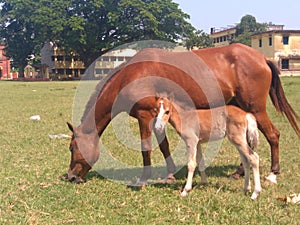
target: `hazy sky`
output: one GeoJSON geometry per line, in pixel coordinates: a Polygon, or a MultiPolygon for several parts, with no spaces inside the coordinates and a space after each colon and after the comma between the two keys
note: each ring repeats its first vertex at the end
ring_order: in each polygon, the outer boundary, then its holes
{"type": "Polygon", "coordinates": [[[300,0],[249,0],[209,0],[205,1],[201,0],[172,0],[177,3],[178,3],[180,8],[185,12],[190,15],[190,22],[196,29],[203,30],[209,34],[211,27],[220,28],[229,25],[233,25],[240,22],[241,18],[246,15],[249,14],[255,17],[257,21],[261,23],[266,22],[271,22],[275,24],[284,25],[284,29],[295,29],[300,30],[300,0]]]}

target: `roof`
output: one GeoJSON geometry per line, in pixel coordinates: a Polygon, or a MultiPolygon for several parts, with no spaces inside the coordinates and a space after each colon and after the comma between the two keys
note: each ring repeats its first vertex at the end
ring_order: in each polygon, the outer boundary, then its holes
{"type": "Polygon", "coordinates": [[[264,32],[256,33],[250,36],[255,36],[265,34],[271,34],[275,33],[284,34],[291,34],[293,33],[300,34],[300,30],[272,30],[264,32]]]}

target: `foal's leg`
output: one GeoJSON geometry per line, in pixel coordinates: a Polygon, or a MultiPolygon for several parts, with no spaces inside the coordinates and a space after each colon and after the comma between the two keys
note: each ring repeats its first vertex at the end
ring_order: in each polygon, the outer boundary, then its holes
{"type": "Polygon", "coordinates": [[[251,190],[250,173],[250,164],[247,157],[246,158],[245,152],[240,146],[238,149],[240,154],[241,160],[244,166],[245,174],[244,181],[244,185],[243,192],[246,193],[251,190]]]}
{"type": "Polygon", "coordinates": [[[254,192],[252,194],[251,199],[254,200],[259,196],[259,192],[260,193],[262,188],[261,187],[260,179],[259,164],[259,158],[258,154],[250,149],[249,148],[249,152],[250,154],[248,156],[248,160],[249,160],[253,170],[254,182],[254,192]]]}
{"type": "Polygon", "coordinates": [[[261,187],[259,169],[259,157],[257,153],[252,150],[249,146],[245,146],[243,147],[238,147],[238,148],[245,171],[245,179],[243,192],[246,193],[251,190],[250,173],[250,165],[252,166],[254,179],[254,190],[251,196],[252,201],[253,200],[257,199],[258,196],[261,191],[261,187]]]}
{"type": "Polygon", "coordinates": [[[259,130],[263,133],[267,140],[271,148],[271,172],[267,179],[268,180],[273,183],[277,183],[276,179],[278,174],[280,173],[279,156],[279,140],[280,134],[278,130],[272,123],[268,117],[266,111],[265,111],[254,114],[256,118],[259,130]]]}
{"type": "Polygon", "coordinates": [[[196,160],[197,158],[198,169],[200,174],[201,180],[200,179],[200,184],[208,184],[207,177],[205,171],[205,162],[203,156],[201,147],[201,143],[199,142],[198,141],[197,148],[197,153],[196,160]]]}
{"type": "Polygon", "coordinates": [[[182,190],[181,196],[186,196],[188,193],[192,188],[192,181],[195,169],[197,165],[196,158],[197,150],[197,146],[198,140],[189,139],[191,140],[186,140],[185,139],[188,153],[189,160],[188,158],[188,172],[187,181],[183,191],[182,190]]]}

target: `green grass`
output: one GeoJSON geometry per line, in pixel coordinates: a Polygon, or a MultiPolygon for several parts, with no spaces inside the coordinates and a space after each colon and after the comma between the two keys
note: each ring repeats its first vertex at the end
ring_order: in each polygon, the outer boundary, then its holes
{"type": "MultiPolygon", "coordinates": [[[[67,171],[71,153],[68,151],[69,139],[49,139],[48,134],[69,133],[66,125],[66,121],[72,121],[72,112],[73,100],[78,82],[55,82],[35,83],[13,82],[0,82],[1,97],[0,104],[0,175],[1,179],[0,190],[0,224],[297,224],[300,220],[299,205],[291,205],[278,201],[277,198],[300,192],[300,173],[299,169],[300,149],[300,144],[299,140],[285,118],[275,113],[274,108],[268,102],[268,111],[273,122],[281,131],[280,147],[281,171],[277,185],[270,185],[264,181],[264,177],[268,174],[270,166],[270,153],[268,145],[262,136],[259,150],[263,190],[258,201],[250,201],[250,195],[245,196],[241,191],[243,184],[243,180],[233,181],[228,178],[240,161],[236,150],[225,140],[222,149],[207,170],[208,177],[210,184],[206,186],[196,186],[200,176],[195,176],[194,182],[195,186],[192,192],[183,199],[179,194],[185,182],[186,168],[182,168],[178,173],[176,182],[169,184],[154,184],[140,190],[128,187],[104,178],[92,171],[88,174],[86,183],[78,185],[61,181],[58,177],[67,171]],[[37,114],[41,116],[41,121],[30,121],[29,117],[37,114]]],[[[118,142],[110,125],[101,139],[107,151],[116,158],[134,166],[141,166],[142,160],[140,152],[128,149],[118,142]]],[[[283,77],[282,81],[287,96],[292,106],[300,115],[300,77],[283,77]]],[[[177,145],[179,139],[171,128],[168,133],[172,149],[177,145]]],[[[163,157],[157,149],[153,153],[154,164],[160,165],[163,157]]],[[[137,122],[131,118],[130,125],[133,133],[138,137],[137,122]]]]}

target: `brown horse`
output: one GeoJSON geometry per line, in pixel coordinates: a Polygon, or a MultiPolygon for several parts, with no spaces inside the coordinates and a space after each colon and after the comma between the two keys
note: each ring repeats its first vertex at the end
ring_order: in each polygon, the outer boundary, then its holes
{"type": "MultiPolygon", "coordinates": [[[[266,102],[269,94],[277,111],[284,113],[299,137],[300,131],[297,125],[298,117],[286,99],[279,77],[279,71],[271,61],[266,60],[262,54],[250,47],[240,44],[233,44],[226,47],[205,49],[178,53],[174,53],[158,49],[144,49],[134,56],[131,61],[119,69],[106,79],[100,82],[95,93],[90,99],[83,116],[79,127],[75,128],[70,124],[68,125],[73,134],[70,145],[71,159],[69,171],[65,178],[71,181],[80,182],[97,160],[99,156],[98,139],[111,120],[120,112],[124,111],[137,118],[140,130],[142,152],[144,168],[143,173],[140,179],[141,183],[146,182],[151,175],[151,162],[150,157],[152,145],[151,140],[151,133],[155,112],[153,111],[156,101],[155,95],[162,92],[173,93],[177,102],[186,107],[193,106],[199,109],[212,108],[233,102],[245,111],[250,112],[255,116],[260,130],[265,136],[271,147],[271,175],[276,176],[280,172],[279,161],[279,132],[269,119],[266,110],[266,102]]],[[[159,146],[166,160],[169,177],[172,178],[175,171],[175,166],[170,154],[168,141],[165,135],[156,133],[154,133],[159,141],[159,146]]]]}
{"type": "Polygon", "coordinates": [[[240,155],[243,164],[245,168],[245,178],[243,191],[246,193],[251,190],[250,177],[250,165],[252,166],[254,179],[254,191],[250,199],[255,200],[261,191],[259,168],[259,155],[252,150],[258,145],[259,137],[256,120],[252,114],[244,111],[237,107],[232,105],[210,109],[192,110],[185,110],[178,106],[170,96],[158,98],[156,107],[157,115],[154,127],[158,132],[162,132],[165,128],[166,123],[170,122],[177,132],[185,142],[188,154],[188,172],[187,181],[184,189],[180,195],[185,197],[192,188],[192,181],[195,169],[198,163],[199,170],[201,177],[201,183],[207,183],[207,177],[206,179],[204,160],[202,156],[201,144],[221,139],[227,136],[229,140],[237,149],[240,155]]]}

